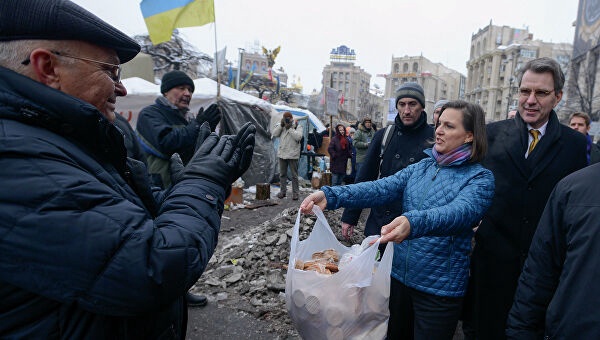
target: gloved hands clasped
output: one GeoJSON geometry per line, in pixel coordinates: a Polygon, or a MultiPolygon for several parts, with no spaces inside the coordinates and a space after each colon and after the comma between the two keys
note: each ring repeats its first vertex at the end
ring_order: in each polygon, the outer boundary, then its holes
{"type": "Polygon", "coordinates": [[[199,110],[196,116],[196,120],[200,126],[204,122],[208,122],[210,126],[210,130],[214,132],[216,128],[222,117],[221,112],[217,104],[211,104],[205,111],[202,106],[199,110]]]}
{"type": "Polygon", "coordinates": [[[255,142],[255,135],[256,129],[254,125],[248,122],[241,128],[235,136],[231,135],[225,135],[220,138],[214,133],[206,134],[208,127],[206,123],[202,125],[197,142],[198,149],[188,164],[184,168],[179,155],[174,154],[171,159],[171,174],[174,183],[187,178],[203,178],[221,186],[227,190],[235,180],[241,176],[249,167],[252,159],[255,142]]]}

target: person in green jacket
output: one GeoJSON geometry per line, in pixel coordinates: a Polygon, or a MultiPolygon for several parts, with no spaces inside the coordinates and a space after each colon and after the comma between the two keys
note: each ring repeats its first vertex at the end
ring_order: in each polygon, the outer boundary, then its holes
{"type": "Polygon", "coordinates": [[[358,173],[367,153],[367,150],[376,131],[375,130],[372,125],[371,117],[366,116],[358,126],[353,140],[353,144],[356,149],[356,172],[358,173]]]}

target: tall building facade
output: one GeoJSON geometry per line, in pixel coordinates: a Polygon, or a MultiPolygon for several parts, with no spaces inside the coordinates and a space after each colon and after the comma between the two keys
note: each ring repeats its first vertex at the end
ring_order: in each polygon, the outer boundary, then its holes
{"type": "MultiPolygon", "coordinates": [[[[526,29],[521,29],[504,26],[496,26],[491,23],[471,36],[470,56],[467,65],[467,78],[465,100],[481,105],[486,113],[486,122],[506,119],[508,111],[517,108],[518,98],[518,76],[522,66],[531,59],[542,57],[551,57],[558,61],[566,75],[572,49],[572,45],[568,43],[549,43],[538,40],[533,40],[533,34],[526,29]]],[[[565,102],[565,95],[556,110],[559,111],[565,102]]]]}
{"type": "Polygon", "coordinates": [[[338,90],[340,103],[340,111],[348,116],[347,119],[360,119],[366,115],[371,115],[370,104],[372,100],[369,90],[370,86],[371,75],[358,66],[354,64],[356,57],[355,51],[350,49],[346,46],[342,45],[331,50],[330,57],[330,64],[325,66],[322,73],[323,77],[322,83],[323,87],[329,87],[338,90]]]}
{"type": "MultiPolygon", "coordinates": [[[[464,98],[466,77],[458,71],[449,68],[440,63],[433,62],[422,56],[410,56],[396,57],[392,56],[391,66],[391,70],[389,74],[384,75],[386,82],[384,97],[390,102],[395,100],[395,93],[398,87],[404,83],[409,82],[417,82],[423,87],[426,101],[425,110],[428,114],[428,121],[432,122],[432,117],[433,107],[437,101],[442,99],[455,100],[464,98]]],[[[395,114],[394,103],[390,103],[388,111],[388,122],[395,114]]]]}
{"type": "Polygon", "coordinates": [[[592,129],[589,134],[600,136],[600,123],[597,122],[600,118],[600,75],[598,71],[598,62],[600,59],[600,7],[595,5],[599,2],[580,0],[576,25],[572,58],[570,62],[569,71],[569,82],[567,104],[564,110],[563,117],[577,111],[582,111],[588,113],[592,120],[592,129]]]}

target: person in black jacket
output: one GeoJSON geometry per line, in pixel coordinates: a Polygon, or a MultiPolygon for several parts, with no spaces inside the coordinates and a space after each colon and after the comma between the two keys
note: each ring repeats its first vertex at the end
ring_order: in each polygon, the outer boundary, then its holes
{"type": "Polygon", "coordinates": [[[220,110],[216,104],[212,104],[205,111],[202,107],[194,119],[188,116],[189,106],[195,87],[192,79],[183,72],[178,70],[167,72],[162,78],[160,90],[163,96],[157,98],[155,103],[142,109],[137,121],[136,128],[141,146],[147,155],[149,172],[153,177],[153,182],[163,188],[168,188],[171,183],[169,169],[169,159],[175,153],[179,154],[184,164],[188,163],[194,153],[194,149],[200,126],[205,121],[209,122],[211,130],[214,131],[221,118],[220,110]]]}
{"type": "MultiPolygon", "coordinates": [[[[384,153],[380,159],[382,141],[387,129],[383,128],[376,132],[371,142],[364,160],[355,178],[355,183],[373,180],[391,175],[411,164],[416,163],[428,156],[422,151],[433,144],[433,128],[427,124],[427,115],[424,110],[425,104],[425,98],[423,88],[417,83],[409,82],[400,86],[396,92],[396,106],[398,113],[395,119],[395,124],[390,132],[391,136],[384,153]]],[[[391,204],[371,208],[365,227],[365,236],[378,235],[382,226],[387,224],[402,214],[402,202],[399,200],[391,204]]],[[[344,210],[342,217],[342,233],[344,237],[351,238],[361,213],[361,209],[348,209],[344,210]]]]}
{"type": "Polygon", "coordinates": [[[583,134],[586,138],[587,146],[586,145],[587,155],[587,159],[589,164],[600,162],[600,148],[597,144],[593,143],[593,137],[588,134],[591,128],[591,120],[590,116],[586,113],[582,112],[573,112],[569,117],[569,126],[573,129],[583,134]]]}
{"type": "Polygon", "coordinates": [[[168,191],[155,191],[150,185],[144,163],[127,157],[122,131],[115,126],[115,100],[126,93],[120,80],[121,64],[133,59],[141,48],[133,39],[68,0],[7,0],[0,3],[0,154],[0,339],[185,339],[187,312],[183,296],[203,272],[216,247],[226,189],[249,167],[253,152],[255,127],[249,123],[235,136],[216,136],[206,122],[200,127],[196,144],[198,148],[185,167],[176,155],[169,163],[174,170],[173,185],[168,191]]]}
{"type": "Polygon", "coordinates": [[[600,180],[600,164],[595,164],[573,173],[560,181],[552,192],[544,210],[532,241],[527,259],[520,277],[513,304],[508,317],[506,336],[510,339],[600,339],[600,314],[597,309],[600,304],[600,277],[597,272],[600,264],[600,188],[597,184],[600,180]]]}
{"type": "Polygon", "coordinates": [[[506,318],[511,307],[519,276],[528,253],[530,244],[546,202],[556,183],[569,174],[587,166],[585,139],[583,135],[560,123],[554,109],[562,97],[565,78],[559,64],[551,58],[537,58],[523,65],[519,78],[519,95],[518,114],[512,119],[497,121],[487,125],[488,153],[482,164],[493,172],[496,180],[495,196],[492,205],[485,215],[476,233],[471,265],[471,281],[468,289],[463,324],[474,330],[476,337],[482,339],[505,339],[506,318]]]}

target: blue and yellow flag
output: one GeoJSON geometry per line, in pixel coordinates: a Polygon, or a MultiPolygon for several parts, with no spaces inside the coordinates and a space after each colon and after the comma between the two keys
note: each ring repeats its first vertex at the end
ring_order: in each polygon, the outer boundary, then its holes
{"type": "Polygon", "coordinates": [[[231,65],[229,65],[228,78],[228,86],[232,88],[236,88],[235,87],[233,76],[233,73],[231,65]]]}
{"type": "Polygon", "coordinates": [[[201,26],[215,21],[214,8],[214,0],[143,0],[140,5],[141,9],[152,43],[156,45],[163,42],[170,41],[174,28],[201,26]]]}

